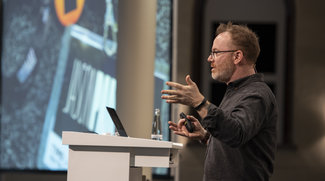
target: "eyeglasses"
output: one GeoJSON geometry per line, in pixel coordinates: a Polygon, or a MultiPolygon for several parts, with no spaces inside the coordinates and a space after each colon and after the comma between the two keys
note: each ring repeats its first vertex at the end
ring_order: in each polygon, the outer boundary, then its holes
{"type": "Polygon", "coordinates": [[[238,50],[227,50],[223,51],[214,51],[210,52],[210,56],[214,59],[215,59],[218,53],[232,52],[236,52],[238,50]]]}

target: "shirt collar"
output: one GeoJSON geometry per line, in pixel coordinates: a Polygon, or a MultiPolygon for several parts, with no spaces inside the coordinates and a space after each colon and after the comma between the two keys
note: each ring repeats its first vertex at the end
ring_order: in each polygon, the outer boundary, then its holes
{"type": "Polygon", "coordinates": [[[231,87],[237,88],[242,86],[248,83],[255,82],[264,81],[264,77],[263,74],[259,73],[255,73],[257,74],[254,74],[241,78],[229,83],[228,85],[229,89],[231,87]]]}

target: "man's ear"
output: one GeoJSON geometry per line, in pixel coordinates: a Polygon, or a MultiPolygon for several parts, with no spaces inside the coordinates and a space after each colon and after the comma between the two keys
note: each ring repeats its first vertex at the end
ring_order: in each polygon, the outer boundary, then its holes
{"type": "Polygon", "coordinates": [[[234,64],[238,64],[243,61],[243,57],[244,58],[242,50],[236,50],[238,51],[234,52],[234,64]]]}

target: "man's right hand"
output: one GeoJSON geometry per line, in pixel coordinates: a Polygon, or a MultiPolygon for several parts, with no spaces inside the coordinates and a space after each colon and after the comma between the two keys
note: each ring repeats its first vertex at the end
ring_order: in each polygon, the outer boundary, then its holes
{"type": "Polygon", "coordinates": [[[207,132],[202,126],[198,120],[194,117],[189,115],[187,115],[187,117],[191,122],[193,126],[193,132],[191,133],[189,132],[184,124],[185,123],[185,119],[180,119],[177,124],[173,122],[169,121],[169,123],[168,121],[169,127],[174,133],[175,134],[182,136],[184,136],[194,140],[203,140],[205,137],[207,133],[207,132]]]}

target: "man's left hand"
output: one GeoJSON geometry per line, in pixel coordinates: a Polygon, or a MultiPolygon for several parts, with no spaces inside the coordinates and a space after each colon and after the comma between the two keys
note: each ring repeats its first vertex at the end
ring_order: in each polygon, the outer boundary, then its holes
{"type": "Polygon", "coordinates": [[[167,103],[178,103],[194,107],[198,106],[204,98],[204,97],[200,92],[195,82],[192,81],[189,75],[187,75],[186,78],[187,85],[183,85],[175,82],[166,82],[166,84],[175,89],[169,90],[162,90],[161,93],[164,94],[169,94],[167,95],[162,95],[161,98],[166,100],[167,103]]]}

